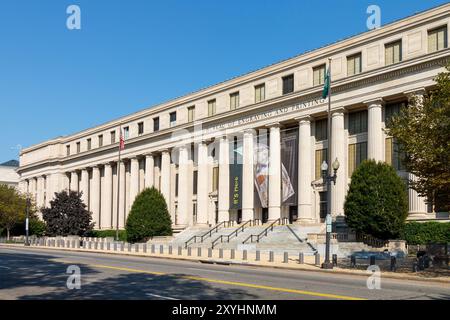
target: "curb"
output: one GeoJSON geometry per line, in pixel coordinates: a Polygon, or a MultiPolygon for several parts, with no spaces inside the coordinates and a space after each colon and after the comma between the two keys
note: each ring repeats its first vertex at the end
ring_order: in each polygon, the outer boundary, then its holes
{"type": "MultiPolygon", "coordinates": [[[[200,259],[194,259],[177,256],[152,256],[139,253],[117,252],[103,251],[91,249],[89,252],[83,249],[74,249],[46,247],[34,246],[26,247],[21,244],[5,244],[1,243],[0,247],[7,247],[31,249],[38,249],[70,252],[97,253],[111,255],[130,256],[160,259],[169,259],[174,260],[196,262],[208,264],[227,265],[235,265],[239,266],[269,268],[284,270],[301,271],[308,271],[326,274],[340,274],[367,277],[367,273],[364,271],[358,271],[356,272],[351,270],[337,269],[326,270],[318,268],[317,269],[311,268],[306,268],[301,266],[295,267],[290,266],[257,264],[249,261],[247,262],[242,262],[226,260],[200,259]]],[[[450,284],[450,278],[422,278],[401,273],[402,274],[396,274],[381,272],[381,276],[386,278],[398,280],[408,280],[442,284],[450,284]]]]}

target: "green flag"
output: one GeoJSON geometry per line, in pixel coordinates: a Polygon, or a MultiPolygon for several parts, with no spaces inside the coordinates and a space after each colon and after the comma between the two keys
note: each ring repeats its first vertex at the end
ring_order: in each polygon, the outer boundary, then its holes
{"type": "Polygon", "coordinates": [[[322,94],[322,98],[324,99],[328,97],[329,93],[330,83],[330,75],[329,68],[325,76],[325,82],[322,94]]]}

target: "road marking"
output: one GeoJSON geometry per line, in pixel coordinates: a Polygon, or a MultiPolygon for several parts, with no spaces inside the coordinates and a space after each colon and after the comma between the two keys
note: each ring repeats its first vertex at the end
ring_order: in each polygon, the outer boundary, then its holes
{"type": "Polygon", "coordinates": [[[189,267],[186,269],[192,270],[204,272],[209,272],[224,273],[228,273],[235,274],[236,272],[229,271],[213,270],[209,269],[205,269],[189,267]]]}
{"type": "MultiPolygon", "coordinates": [[[[317,292],[307,291],[292,289],[267,286],[263,285],[259,285],[247,283],[213,279],[209,278],[200,277],[192,276],[179,276],[183,279],[214,283],[222,284],[266,290],[271,291],[275,291],[287,293],[292,293],[304,295],[329,298],[333,299],[352,300],[367,300],[367,299],[355,297],[340,295],[330,294],[317,292]]],[[[93,267],[109,269],[131,272],[148,274],[155,275],[169,275],[169,274],[160,272],[150,271],[135,269],[103,265],[90,265],[93,267]]]]}
{"type": "Polygon", "coordinates": [[[158,298],[169,300],[180,300],[175,298],[169,297],[167,297],[154,294],[148,293],[146,293],[146,295],[158,298]]]}

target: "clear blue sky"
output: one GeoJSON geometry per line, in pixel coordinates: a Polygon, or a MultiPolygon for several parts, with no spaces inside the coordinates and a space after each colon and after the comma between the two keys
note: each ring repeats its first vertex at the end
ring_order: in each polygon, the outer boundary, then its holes
{"type": "Polygon", "coordinates": [[[140,0],[43,0],[39,1],[1,0],[0,7],[0,105],[1,115],[0,162],[18,157],[17,144],[26,147],[57,136],[70,134],[100,124],[244,73],[251,71],[366,30],[366,9],[371,3],[381,6],[383,24],[447,2],[443,0],[379,0],[375,1],[357,0],[334,1],[230,0],[166,0],[162,1],[140,0]],[[75,3],[81,7],[82,30],[69,31],[66,27],[66,7],[75,3]]]}

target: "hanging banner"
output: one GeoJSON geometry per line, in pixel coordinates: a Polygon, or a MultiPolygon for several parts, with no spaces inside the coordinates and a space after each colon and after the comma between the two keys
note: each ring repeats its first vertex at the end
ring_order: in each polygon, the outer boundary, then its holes
{"type": "Polygon", "coordinates": [[[259,201],[255,201],[255,207],[268,208],[268,194],[269,164],[269,149],[267,145],[259,141],[254,148],[254,155],[255,159],[254,164],[254,182],[255,186],[258,196],[259,201]]]}
{"type": "Polygon", "coordinates": [[[230,150],[232,150],[231,157],[231,162],[229,166],[229,171],[230,203],[230,210],[238,210],[242,209],[242,169],[243,171],[242,158],[243,153],[242,146],[242,142],[234,141],[234,143],[230,144],[230,150]]]}
{"type": "Polygon", "coordinates": [[[282,182],[281,180],[282,188],[282,205],[289,206],[296,206],[298,203],[297,197],[298,181],[298,128],[293,128],[282,132],[281,137],[281,164],[282,170],[281,174],[282,182]]]}

